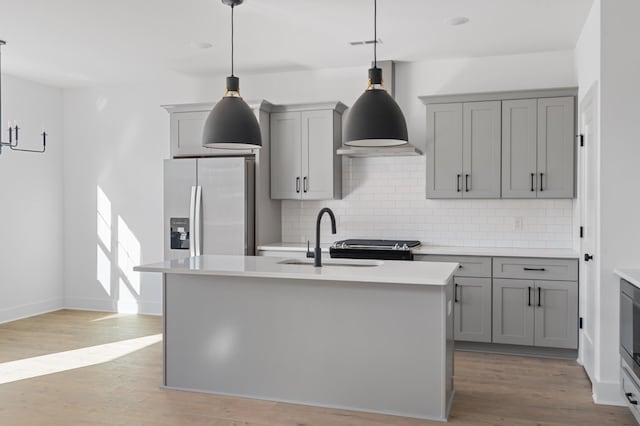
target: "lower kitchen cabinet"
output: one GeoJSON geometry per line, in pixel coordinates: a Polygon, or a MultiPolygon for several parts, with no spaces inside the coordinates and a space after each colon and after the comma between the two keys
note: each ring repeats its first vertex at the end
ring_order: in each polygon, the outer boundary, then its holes
{"type": "Polygon", "coordinates": [[[493,282],[493,342],[497,343],[573,349],[577,348],[578,325],[577,304],[577,283],[564,281],[541,281],[514,279],[501,279],[495,278],[493,282]]]}
{"type": "Polygon", "coordinates": [[[534,315],[532,293],[535,281],[507,279],[493,279],[493,343],[524,345],[534,345],[534,315]]]}
{"type": "Polygon", "coordinates": [[[454,339],[460,341],[485,342],[490,343],[492,340],[492,320],[491,303],[492,293],[491,278],[476,278],[456,277],[454,281],[454,289],[455,293],[454,300],[454,339]]]}
{"type": "Polygon", "coordinates": [[[550,281],[535,281],[537,297],[534,330],[534,345],[538,346],[573,349],[577,349],[578,329],[578,316],[577,312],[578,302],[577,282],[550,281]]]}

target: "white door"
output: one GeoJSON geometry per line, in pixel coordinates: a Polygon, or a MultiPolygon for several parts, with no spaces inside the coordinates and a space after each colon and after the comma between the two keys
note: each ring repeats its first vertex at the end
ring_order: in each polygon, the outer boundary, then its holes
{"type": "Polygon", "coordinates": [[[579,189],[580,223],[583,227],[583,236],[580,240],[580,252],[582,258],[580,262],[579,314],[583,319],[583,328],[579,334],[579,358],[592,381],[595,377],[595,365],[594,361],[595,351],[594,342],[598,308],[598,300],[596,296],[599,267],[599,262],[597,254],[598,240],[597,227],[598,219],[597,215],[598,197],[597,187],[598,177],[598,153],[599,149],[598,116],[598,86],[596,82],[590,89],[580,104],[580,112],[579,117],[580,131],[584,139],[584,146],[579,148],[579,189]],[[591,260],[585,261],[584,254],[594,256],[591,260]]]}

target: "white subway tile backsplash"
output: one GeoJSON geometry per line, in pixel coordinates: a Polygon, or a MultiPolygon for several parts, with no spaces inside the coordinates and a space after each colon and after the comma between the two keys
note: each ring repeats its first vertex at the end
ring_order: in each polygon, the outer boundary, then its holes
{"type": "Polygon", "coordinates": [[[435,245],[532,248],[573,248],[574,200],[425,200],[425,157],[392,157],[388,158],[343,158],[343,199],[326,201],[282,201],[282,242],[304,242],[315,239],[315,224],[317,213],[322,207],[330,207],[337,216],[337,235],[331,235],[329,219],[323,218],[322,241],[329,242],[339,239],[360,237],[398,239],[419,239],[425,244],[435,245]]]}

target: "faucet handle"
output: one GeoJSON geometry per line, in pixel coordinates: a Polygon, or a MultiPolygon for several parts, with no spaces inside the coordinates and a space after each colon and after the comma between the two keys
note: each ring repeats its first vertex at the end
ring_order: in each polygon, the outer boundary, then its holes
{"type": "Polygon", "coordinates": [[[310,251],[310,242],[308,239],[307,244],[307,248],[306,257],[309,258],[313,258],[315,257],[314,253],[310,251]]]}

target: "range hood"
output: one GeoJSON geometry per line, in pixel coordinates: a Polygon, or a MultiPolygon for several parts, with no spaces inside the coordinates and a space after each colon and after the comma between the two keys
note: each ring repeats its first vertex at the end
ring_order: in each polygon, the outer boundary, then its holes
{"type": "Polygon", "coordinates": [[[423,155],[422,151],[410,144],[404,144],[404,145],[385,147],[362,147],[346,146],[344,145],[335,152],[339,155],[342,155],[350,157],[368,157],[391,156],[418,156],[423,155]]]}
{"type": "MultiPolygon", "coordinates": [[[[348,146],[343,144],[336,152],[337,154],[352,157],[365,157],[388,156],[415,156],[424,155],[421,151],[412,145],[408,143],[407,144],[392,146],[373,146],[369,147],[355,146],[348,146]]],[[[382,73],[384,77],[384,82],[388,92],[395,99],[395,65],[393,61],[378,61],[377,66],[382,69],[382,73]]]]}

